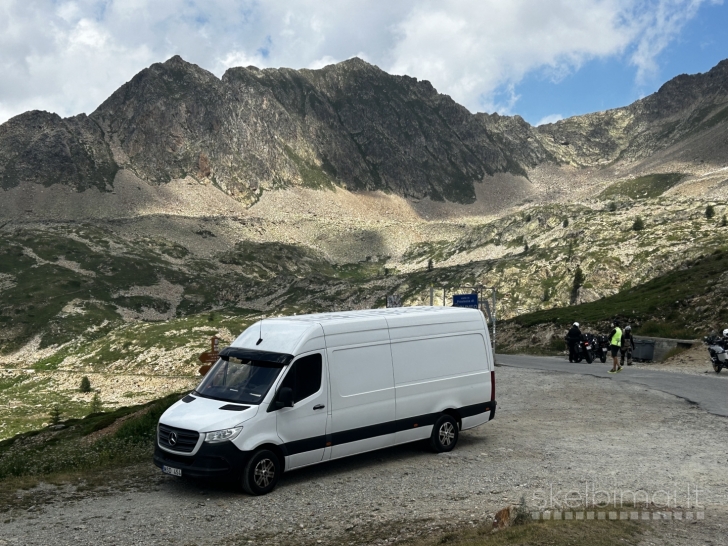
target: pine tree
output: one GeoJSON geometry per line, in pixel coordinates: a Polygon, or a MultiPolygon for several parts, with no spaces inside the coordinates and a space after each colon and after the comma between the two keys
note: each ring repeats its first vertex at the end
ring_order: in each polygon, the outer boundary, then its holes
{"type": "Polygon", "coordinates": [[[98,413],[102,411],[102,402],[98,392],[95,392],[91,402],[91,413],[98,413]]]}
{"type": "Polygon", "coordinates": [[[434,268],[433,258],[432,260],[431,257],[428,261],[427,265],[427,269],[428,271],[432,271],[434,268]]]}
{"type": "Polygon", "coordinates": [[[714,217],[715,213],[713,205],[708,205],[705,211],[705,215],[708,220],[712,219],[714,217]]]}
{"type": "Polygon", "coordinates": [[[51,411],[49,415],[51,420],[51,425],[57,425],[59,424],[61,420],[62,412],[60,408],[60,406],[56,405],[51,409],[51,411]]]}
{"type": "Polygon", "coordinates": [[[582,287],[585,279],[583,272],[579,266],[577,266],[574,277],[573,286],[573,291],[576,292],[582,287]]]}
{"type": "Polygon", "coordinates": [[[569,222],[568,218],[566,219],[564,219],[563,224],[562,224],[564,228],[567,228],[569,226],[569,222]]]}
{"type": "Polygon", "coordinates": [[[616,203],[612,202],[611,201],[607,209],[611,212],[615,212],[617,210],[617,206],[616,203]]]}
{"type": "Polygon", "coordinates": [[[91,386],[89,378],[87,376],[83,376],[80,384],[79,391],[83,393],[87,393],[91,392],[91,386]]]}

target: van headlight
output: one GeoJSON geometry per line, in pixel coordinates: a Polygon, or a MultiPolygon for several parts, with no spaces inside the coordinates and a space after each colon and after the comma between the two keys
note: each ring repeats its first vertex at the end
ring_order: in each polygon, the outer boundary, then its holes
{"type": "Polygon", "coordinates": [[[243,428],[242,426],[232,428],[209,432],[205,433],[205,442],[210,443],[215,443],[232,440],[236,438],[239,435],[243,428]]]}

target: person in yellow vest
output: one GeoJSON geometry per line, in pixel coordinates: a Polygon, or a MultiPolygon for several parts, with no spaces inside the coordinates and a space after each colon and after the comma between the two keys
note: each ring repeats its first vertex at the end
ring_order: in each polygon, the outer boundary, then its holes
{"type": "Polygon", "coordinates": [[[620,328],[618,321],[614,321],[612,330],[609,335],[609,340],[611,353],[613,360],[613,368],[608,373],[616,373],[622,370],[622,366],[619,365],[618,357],[621,347],[622,331],[620,328]]]}

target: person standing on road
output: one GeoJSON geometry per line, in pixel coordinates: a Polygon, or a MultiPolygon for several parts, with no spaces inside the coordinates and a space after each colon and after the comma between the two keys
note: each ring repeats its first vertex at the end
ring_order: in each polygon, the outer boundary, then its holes
{"type": "Polygon", "coordinates": [[[619,321],[614,321],[612,330],[609,335],[610,348],[613,361],[613,368],[608,373],[618,373],[622,368],[619,364],[618,357],[621,347],[622,331],[619,326],[619,321]]]}
{"type": "Polygon", "coordinates": [[[632,367],[632,352],[635,348],[635,344],[634,339],[631,332],[631,326],[627,325],[624,330],[621,340],[621,347],[620,370],[624,364],[625,360],[625,355],[627,358],[627,365],[632,367]]]}
{"type": "Polygon", "coordinates": [[[579,352],[579,344],[582,338],[582,334],[580,330],[578,322],[574,322],[571,328],[568,332],[566,338],[567,343],[569,351],[569,362],[576,362],[579,352]]]}

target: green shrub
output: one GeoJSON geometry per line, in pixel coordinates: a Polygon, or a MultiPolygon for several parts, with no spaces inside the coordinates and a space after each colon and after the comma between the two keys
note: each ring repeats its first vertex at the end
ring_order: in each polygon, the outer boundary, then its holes
{"type": "Polygon", "coordinates": [[[713,205],[708,205],[705,211],[705,215],[708,220],[712,219],[714,217],[715,213],[713,205]]]}
{"type": "Polygon", "coordinates": [[[617,209],[617,204],[614,202],[610,202],[608,206],[608,210],[611,212],[615,212],[617,209]]]}
{"type": "Polygon", "coordinates": [[[91,384],[89,379],[87,376],[83,376],[80,384],[79,391],[83,393],[87,393],[91,392],[91,384]]]}
{"type": "Polygon", "coordinates": [[[567,228],[569,226],[569,222],[568,218],[566,219],[564,219],[562,224],[563,228],[567,228]]]}
{"type": "Polygon", "coordinates": [[[635,231],[640,231],[644,229],[645,226],[643,221],[640,216],[635,218],[632,228],[635,231]]]}
{"type": "Polygon", "coordinates": [[[585,280],[585,276],[579,265],[577,267],[574,276],[573,285],[573,289],[576,293],[583,285],[585,280]]]}

